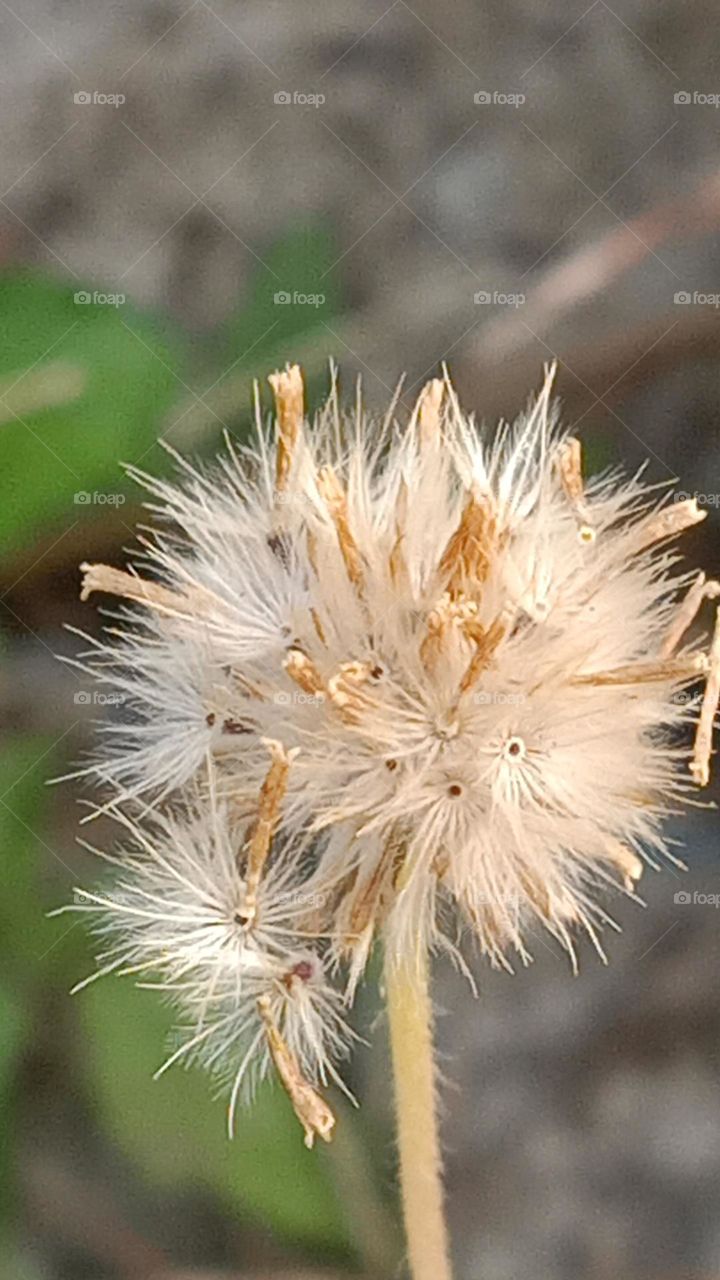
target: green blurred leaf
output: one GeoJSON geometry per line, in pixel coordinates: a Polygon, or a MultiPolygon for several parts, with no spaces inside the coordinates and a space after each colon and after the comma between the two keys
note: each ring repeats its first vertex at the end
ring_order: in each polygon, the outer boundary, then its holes
{"type": "Polygon", "coordinates": [[[201,1071],[175,1066],[156,1082],[151,1076],[160,1064],[173,1021],[171,1012],[160,1004],[155,993],[137,989],[123,979],[105,979],[79,995],[89,1054],[89,1085],[107,1131],[153,1182],[166,1185],[201,1184],[213,1189],[229,1207],[251,1215],[280,1234],[312,1247],[347,1251],[348,1241],[331,1187],[329,1171],[321,1163],[318,1152],[304,1149],[301,1129],[280,1089],[261,1088],[253,1108],[238,1111],[235,1140],[229,1141],[226,1130],[226,1103],[212,1098],[212,1082],[201,1071]]]}
{"type": "Polygon", "coordinates": [[[23,1044],[26,1028],[26,1018],[19,997],[4,987],[0,985],[0,1110],[4,1108],[6,1097],[13,1080],[17,1059],[23,1044]]]}
{"type": "Polygon", "coordinates": [[[3,972],[25,985],[32,981],[45,957],[57,939],[68,926],[46,918],[48,906],[39,881],[40,865],[50,847],[43,819],[50,798],[44,781],[53,771],[52,739],[40,736],[24,736],[7,742],[0,753],[0,863],[2,867],[2,893],[0,897],[0,954],[3,972]]]}
{"type": "Polygon", "coordinates": [[[27,1021],[19,996],[2,985],[0,989],[0,1131],[4,1135],[0,1148],[0,1220],[5,1220],[11,1213],[14,1185],[15,1111],[14,1106],[15,1085],[20,1058],[27,1034],[27,1021]]]}
{"type": "Polygon", "coordinates": [[[0,1200],[0,1212],[10,1213],[13,1193],[12,1187],[14,1095],[18,1064],[28,1033],[30,1003],[28,998],[37,970],[37,962],[47,944],[42,938],[49,923],[44,918],[37,885],[37,840],[29,827],[42,811],[44,770],[39,762],[52,744],[43,738],[25,737],[4,746],[0,754],[0,857],[2,868],[2,893],[0,897],[0,1053],[0,1130],[4,1138],[0,1148],[0,1184],[4,1188],[0,1200]]]}
{"type": "Polygon", "coordinates": [[[47,1271],[41,1267],[41,1263],[15,1245],[13,1241],[0,1241],[0,1276],[5,1280],[47,1280],[47,1271]]]}
{"type": "Polygon", "coordinates": [[[209,431],[248,415],[252,401],[252,383],[256,378],[267,396],[266,374],[292,360],[303,364],[310,401],[322,382],[327,382],[328,370],[327,353],[334,340],[325,325],[334,326],[334,318],[341,312],[340,274],[333,269],[339,254],[326,226],[316,223],[293,230],[264,256],[265,265],[257,268],[250,294],[219,331],[207,378],[208,391],[199,399],[188,399],[172,410],[171,420],[178,424],[170,439],[181,449],[202,441],[209,431]],[[298,299],[316,297],[318,305],[298,299]],[[275,301],[279,294],[291,299],[285,302],[275,301]]]}
{"type": "Polygon", "coordinates": [[[156,319],[128,305],[74,301],[82,291],[31,272],[0,274],[0,380],[4,410],[15,409],[3,426],[3,462],[0,509],[0,554],[23,544],[32,530],[52,522],[68,526],[84,511],[74,500],[75,493],[105,488],[120,493],[124,487],[119,461],[133,461],[153,445],[160,430],[159,423],[177,392],[178,343],[156,319]]]}
{"type": "Polygon", "coordinates": [[[295,229],[273,247],[264,259],[268,269],[258,267],[250,297],[223,327],[227,359],[235,360],[252,345],[253,349],[249,357],[252,364],[262,363],[268,352],[283,352],[283,362],[292,357],[292,340],[318,328],[340,310],[339,273],[331,269],[338,255],[328,229],[317,223],[295,229]],[[301,301],[315,297],[316,302],[301,301]],[[278,301],[283,295],[288,301],[278,301]]]}

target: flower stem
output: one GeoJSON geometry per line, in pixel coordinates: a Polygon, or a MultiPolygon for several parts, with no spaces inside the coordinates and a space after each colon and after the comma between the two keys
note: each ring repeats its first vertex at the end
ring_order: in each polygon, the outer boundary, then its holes
{"type": "Polygon", "coordinates": [[[403,1208],[409,1260],[412,1280],[451,1280],[447,1235],[443,1204],[433,1041],[433,1018],[429,987],[429,966],[427,957],[399,966],[386,963],[386,991],[395,1086],[395,1100],[403,1208]]]}

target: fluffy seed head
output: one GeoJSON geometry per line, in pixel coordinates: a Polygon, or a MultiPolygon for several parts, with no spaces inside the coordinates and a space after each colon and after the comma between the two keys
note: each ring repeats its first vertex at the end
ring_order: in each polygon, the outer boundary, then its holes
{"type": "Polygon", "coordinates": [[[408,424],[397,425],[394,405],[380,423],[340,414],[335,393],[312,426],[304,419],[302,379],[297,365],[273,376],[277,423],[209,469],[183,468],[180,485],[134,473],[150,492],[158,530],[131,572],[85,565],[84,589],[124,597],[119,623],[84,659],[97,678],[128,698],[124,716],[105,730],[106,746],[88,769],[109,786],[115,812],[131,807],[135,847],[117,889],[83,904],[99,910],[109,948],[101,966],[154,972],[177,1001],[192,1032],[179,1054],[201,1046],[207,1062],[232,1062],[236,1094],[248,1054],[275,1065],[309,1136],[329,1136],[315,1088],[347,1041],[327,966],[350,998],[379,937],[392,964],[425,949],[451,948],[467,930],[496,966],[527,958],[529,936],[544,927],[573,954],[578,927],[597,940],[607,889],[633,892],[644,862],[664,855],[661,821],[689,790],[688,752],[695,781],[706,782],[720,675],[720,639],[705,653],[685,636],[704,599],[719,594],[718,584],[678,571],[673,539],[703,516],[694,502],[659,501],[642,480],[609,473],[584,481],[579,442],[560,429],[550,397],[552,373],[527,413],[490,437],[461,412],[450,384],[436,379],[424,389],[408,424]],[[688,686],[707,677],[695,747],[687,748],[688,686]]]}

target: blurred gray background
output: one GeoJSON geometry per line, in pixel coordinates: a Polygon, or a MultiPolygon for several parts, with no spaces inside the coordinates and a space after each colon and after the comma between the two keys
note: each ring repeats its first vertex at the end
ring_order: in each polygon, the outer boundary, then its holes
{"type": "MultiPolygon", "coordinates": [[[[266,3],[0,0],[0,264],[7,273],[29,267],[85,309],[111,307],[102,297],[124,294],[113,319],[142,345],[133,315],[152,314],[183,340],[182,362],[164,360],[170,390],[129,460],[158,435],[187,451],[215,450],[224,427],[246,429],[251,381],[288,359],[301,359],[319,396],[332,356],[348,397],[359,374],[368,403],[381,409],[404,372],[403,405],[446,360],[465,404],[490,423],[518,412],[554,358],[565,412],[595,465],[649,463],[649,478],[701,495],[711,518],[684,543],[687,555],[717,575],[720,246],[720,82],[716,9],[706,3],[499,0],[480,3],[266,3]]],[[[715,813],[701,808],[673,828],[691,872],[646,873],[647,909],[617,903],[623,935],[607,935],[608,968],[587,950],[577,979],[546,939],[536,939],[536,964],[512,978],[480,971],[478,1002],[452,972],[438,969],[449,1209],[459,1280],[717,1280],[720,1275],[720,996],[717,982],[719,914],[710,903],[674,901],[676,892],[720,893],[715,813]]],[[[190,1178],[159,1188],[127,1141],[93,1114],[94,1086],[75,1052],[80,1031],[63,992],[77,974],[74,957],[50,1002],[37,997],[14,1086],[5,1265],[8,1280],[109,1280],[113,1277],[305,1277],[400,1274],[389,1182],[393,1155],[382,1018],[354,1071],[363,1106],[354,1149],[324,1171],[342,1209],[344,1238],[297,1240],[266,1211],[246,1212],[253,1188],[232,1214],[190,1178]]],[[[92,630],[98,621],[77,603],[77,561],[103,556],[119,561],[137,513],[131,493],[123,506],[95,502],[36,511],[3,550],[2,712],[11,748],[35,734],[59,772],[89,744],[91,712],[73,700],[78,682],[52,658],[78,646],[59,629],[65,619],[92,630]]],[[[30,839],[45,906],[57,905],[93,866],[73,844],[77,815],[69,787],[54,793],[46,828],[16,810],[11,784],[3,810],[16,836],[30,839]]],[[[60,475],[78,441],[48,434],[36,468],[60,475]]],[[[26,440],[35,420],[22,408],[1,429],[26,440]]],[[[26,366],[63,358],[63,328],[26,366]]],[[[0,317],[9,342],[20,321],[10,303],[0,317]]],[[[42,752],[30,750],[28,769],[43,780],[42,752]]],[[[75,487],[92,490],[79,451],[75,487]]],[[[221,1130],[222,1103],[208,1114],[221,1130]]]]}

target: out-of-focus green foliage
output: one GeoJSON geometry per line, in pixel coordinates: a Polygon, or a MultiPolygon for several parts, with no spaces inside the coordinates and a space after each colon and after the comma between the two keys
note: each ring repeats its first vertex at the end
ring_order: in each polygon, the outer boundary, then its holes
{"type": "Polygon", "coordinates": [[[45,913],[48,906],[40,879],[41,858],[56,856],[45,822],[47,792],[45,782],[57,760],[52,751],[52,741],[38,736],[24,735],[4,742],[0,755],[0,859],[2,863],[3,892],[0,896],[0,950],[4,980],[31,997],[34,983],[41,978],[44,958],[62,932],[59,921],[47,919],[45,913]]]}
{"type": "Polygon", "coordinates": [[[200,1185],[214,1189],[229,1208],[270,1223],[276,1231],[306,1244],[342,1247],[347,1241],[328,1179],[327,1167],[321,1164],[318,1152],[305,1150],[301,1130],[286,1098],[278,1088],[262,1087],[252,1107],[237,1109],[235,1140],[228,1140],[225,1105],[211,1096],[212,1082],[201,1071],[177,1064],[155,1082],[151,1077],[166,1056],[164,1052],[173,1023],[172,1013],[161,1005],[155,992],[134,990],[128,981],[113,979],[96,984],[78,996],[89,1057],[89,1084],[104,1127],[152,1182],[179,1187],[200,1185]]]}
{"type": "MultiPolygon", "coordinates": [[[[221,357],[229,363],[242,356],[241,362],[257,368],[270,359],[284,363],[293,357],[293,344],[297,340],[304,344],[310,334],[324,327],[340,309],[340,298],[337,285],[338,273],[331,270],[336,254],[326,231],[317,224],[296,229],[270,250],[265,259],[269,271],[258,271],[248,306],[238,309],[223,327],[221,334],[223,345],[221,357]],[[286,301],[276,300],[283,295],[286,301]]],[[[328,335],[325,329],[324,346],[328,348],[328,335]]]]}
{"type": "Polygon", "coordinates": [[[111,289],[78,288],[29,271],[0,273],[0,423],[3,429],[3,465],[0,477],[0,554],[19,548],[32,536],[72,522],[83,510],[75,494],[127,489],[120,463],[142,460],[144,465],[162,465],[154,443],[161,434],[181,449],[203,450],[221,427],[247,417],[253,381],[293,357],[305,361],[311,396],[317,379],[327,377],[326,356],[334,341],[327,326],[341,307],[332,265],[336,255],[326,229],[314,224],[294,231],[271,249],[254,276],[247,298],[219,329],[209,335],[192,356],[187,341],[167,318],[136,310],[128,301],[116,303],[95,299],[123,298],[111,289]]]}
{"type": "Polygon", "coordinates": [[[10,1243],[0,1242],[0,1276],[15,1280],[44,1280],[42,1273],[34,1264],[33,1260],[18,1250],[10,1243]]]}
{"type": "Polygon", "coordinates": [[[180,343],[169,325],[138,311],[126,302],[120,305],[74,299],[112,296],[111,292],[83,290],[28,272],[0,275],[0,390],[4,415],[0,515],[0,552],[21,546],[33,532],[72,522],[83,504],[74,503],[74,494],[105,488],[121,489],[120,461],[129,461],[155,443],[160,419],[177,393],[180,343]]]}
{"type": "Polygon", "coordinates": [[[0,1107],[4,1101],[9,1089],[18,1054],[22,1045],[26,1021],[20,1001],[16,994],[4,986],[0,986],[0,1107]]]}
{"type": "MultiPolygon", "coordinates": [[[[5,1184],[8,1180],[13,1121],[12,1112],[13,1094],[17,1068],[25,1037],[27,1021],[19,995],[5,983],[0,986],[0,1129],[3,1134],[3,1141],[0,1147],[0,1178],[5,1184]]],[[[7,1204],[7,1197],[3,1197],[3,1204],[7,1204]]]]}
{"type": "Polygon", "coordinates": [[[42,810],[43,775],[37,767],[39,760],[48,759],[48,741],[27,736],[12,745],[4,745],[0,753],[0,858],[3,871],[3,891],[0,897],[0,1131],[3,1135],[0,1151],[0,1179],[7,1190],[0,1200],[6,1211],[12,1188],[10,1172],[15,1131],[13,1108],[22,1056],[32,1029],[33,997],[44,957],[58,931],[44,918],[42,901],[37,882],[39,864],[37,854],[38,840],[32,827],[42,810]]]}
{"type": "Polygon", "coordinates": [[[194,444],[225,425],[231,426],[240,412],[245,413],[251,402],[253,381],[257,379],[266,396],[265,375],[290,361],[302,363],[310,403],[328,376],[328,354],[339,346],[333,335],[333,322],[342,307],[333,268],[337,255],[329,236],[321,226],[313,225],[296,229],[265,256],[266,269],[258,269],[247,302],[231,315],[215,336],[205,360],[205,379],[201,398],[181,396],[182,404],[171,412],[170,439],[181,446],[194,444]]]}
{"type": "Polygon", "coordinates": [[[161,1062],[174,1019],[154,992],[136,990],[131,981],[108,977],[70,999],[69,987],[88,972],[90,948],[80,920],[67,914],[47,920],[46,911],[71,897],[72,869],[43,884],[43,864],[52,854],[45,815],[52,794],[43,783],[57,762],[46,739],[24,737],[0,755],[0,841],[6,890],[0,898],[0,1123],[5,1138],[0,1176],[7,1186],[12,1155],[12,1104],[23,1049],[31,1043],[33,1009],[54,990],[57,1001],[68,1001],[63,1013],[75,1023],[72,1076],[83,1081],[85,1092],[102,1130],[137,1167],[138,1175],[152,1184],[184,1191],[198,1186],[215,1192],[229,1211],[266,1224],[277,1234],[307,1246],[340,1252],[348,1246],[347,1235],[329,1177],[329,1166],[304,1148],[301,1130],[281,1090],[263,1087],[253,1108],[238,1112],[235,1141],[227,1140],[225,1103],[212,1097],[212,1083],[202,1072],[177,1066],[156,1082],[151,1077],[161,1062]]]}

